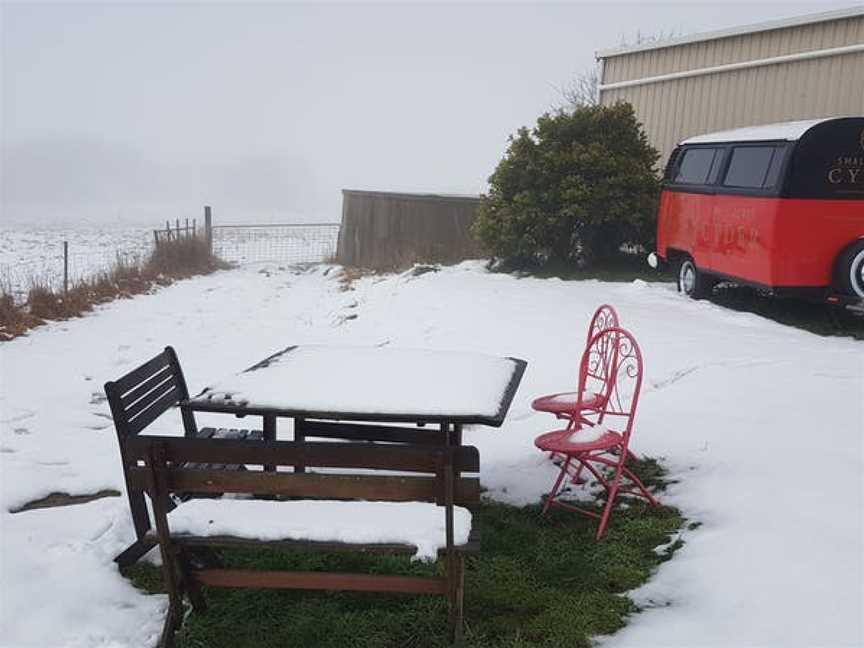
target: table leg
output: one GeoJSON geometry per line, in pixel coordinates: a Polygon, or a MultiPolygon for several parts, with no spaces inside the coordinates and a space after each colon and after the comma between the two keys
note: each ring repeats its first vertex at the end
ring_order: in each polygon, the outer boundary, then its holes
{"type": "MultiPolygon", "coordinates": [[[[263,415],[263,441],[276,441],[276,415],[263,415]]],[[[263,467],[266,472],[276,472],[276,466],[272,464],[265,464],[263,467]]]]}
{"type": "MultiPolygon", "coordinates": [[[[462,431],[463,427],[462,424],[453,424],[448,435],[449,442],[448,445],[457,447],[462,445],[462,431]]],[[[454,475],[456,479],[460,479],[461,475],[460,471],[454,468],[454,475]]]]}
{"type": "MultiPolygon", "coordinates": [[[[299,418],[295,418],[294,423],[294,441],[298,443],[305,443],[305,431],[304,427],[305,419],[299,418]]],[[[294,473],[306,473],[305,463],[299,462],[294,467],[294,473]]]]}
{"type": "Polygon", "coordinates": [[[462,424],[454,424],[451,434],[452,434],[452,441],[451,445],[458,446],[462,446],[462,434],[463,428],[462,424]]]}

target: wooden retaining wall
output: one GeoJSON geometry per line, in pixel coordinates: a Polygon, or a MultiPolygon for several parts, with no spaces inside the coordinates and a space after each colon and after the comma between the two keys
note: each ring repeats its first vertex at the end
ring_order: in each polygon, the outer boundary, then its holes
{"type": "Polygon", "coordinates": [[[415,194],[350,190],[345,189],[343,193],[342,221],[337,249],[337,262],[345,265],[381,270],[404,269],[416,263],[453,263],[482,256],[479,246],[470,236],[470,227],[474,220],[480,203],[479,197],[426,194],[415,194]]]}

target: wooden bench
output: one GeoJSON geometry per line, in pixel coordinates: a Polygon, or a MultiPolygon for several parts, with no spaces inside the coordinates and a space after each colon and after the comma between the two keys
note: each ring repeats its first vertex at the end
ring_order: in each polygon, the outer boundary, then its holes
{"type": "MultiPolygon", "coordinates": [[[[129,457],[127,447],[128,440],[136,436],[168,410],[189,398],[188,389],[175,350],[169,346],[161,353],[117,380],[108,382],[104,386],[116,430],[131,514],[136,535],[136,541],[116,557],[115,561],[121,566],[128,566],[135,562],[156,544],[148,535],[151,525],[142,489],[131,486],[129,479],[129,468],[135,464],[129,457]]],[[[262,431],[215,428],[203,428],[199,430],[192,412],[182,411],[184,437],[204,438],[262,439],[262,431]]],[[[243,466],[239,464],[210,464],[201,468],[242,470],[243,466]]],[[[176,493],[181,500],[186,494],[176,493]]]]}
{"type": "Polygon", "coordinates": [[[129,486],[134,492],[146,491],[152,500],[156,531],[148,535],[159,542],[170,603],[160,645],[169,646],[183,616],[182,600],[185,593],[197,613],[207,610],[201,586],[420,593],[446,595],[449,606],[449,634],[452,642],[461,641],[463,606],[464,553],[480,548],[475,536],[457,543],[454,516],[464,522],[467,513],[457,507],[475,508],[480,499],[479,478],[456,475],[479,472],[479,454],[475,447],[396,444],[242,440],[140,436],[126,440],[129,486]],[[378,502],[434,503],[443,519],[444,537],[436,540],[445,563],[445,576],[428,577],[326,572],[299,572],[197,568],[189,558],[189,549],[203,547],[277,547],[288,550],[416,553],[418,546],[399,542],[350,542],[317,534],[315,541],[302,537],[275,537],[271,522],[290,521],[291,510],[310,503],[287,498],[331,501],[320,504],[334,504],[333,500],[368,500],[356,506],[375,506],[378,502]],[[229,514],[262,499],[193,501],[180,504],[171,514],[171,493],[180,491],[197,494],[230,493],[257,493],[256,497],[283,498],[264,500],[262,505],[273,507],[263,518],[271,528],[268,540],[253,534],[234,535],[216,528],[212,533],[182,534],[180,521],[185,507],[210,507],[202,525],[212,524],[222,505],[229,514]],[[342,472],[266,472],[264,465],[338,469],[342,472]],[[250,469],[239,473],[201,468],[201,464],[234,464],[244,464],[250,469]],[[396,471],[407,475],[377,474],[373,471],[396,471]],[[363,473],[343,472],[361,469],[363,473]]]}

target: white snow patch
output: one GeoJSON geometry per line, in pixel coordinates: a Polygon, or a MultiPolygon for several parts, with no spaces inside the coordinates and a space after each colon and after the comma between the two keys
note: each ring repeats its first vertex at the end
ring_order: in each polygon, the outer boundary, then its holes
{"type": "MultiPolygon", "coordinates": [[[[269,501],[236,499],[220,500],[202,499],[187,501],[169,514],[169,523],[172,533],[200,536],[231,536],[264,540],[299,540],[354,543],[393,543],[417,546],[413,559],[435,560],[438,549],[446,546],[444,508],[431,503],[409,502],[333,501],[269,501]]],[[[461,544],[467,543],[471,527],[471,512],[457,505],[454,509],[454,543],[461,544]]]]}
{"type": "MultiPolygon", "coordinates": [[[[645,358],[645,380],[630,446],[637,454],[664,457],[675,483],[660,498],[703,526],[683,534],[684,545],[634,597],[649,609],[631,618],[627,628],[603,642],[607,646],[830,648],[864,645],[862,577],[864,441],[864,344],[850,339],[825,338],[677,295],[673,285],[554,281],[485,272],[481,263],[466,263],[408,279],[405,275],[364,277],[343,293],[332,268],[259,272],[241,269],[182,282],[152,294],[111,303],[82,318],[50,324],[0,346],[0,505],[5,510],[56,490],[79,493],[124,486],[108,405],[99,399],[104,381],[115,379],[170,344],[177,349],[192,393],[221,376],[237,372],[291,343],[422,348],[524,358],[529,366],[505,423],[499,430],[475,425],[465,430],[465,442],[480,447],[482,482],[490,497],[517,504],[536,503],[559,471],[533,444],[534,437],[560,426],[556,417],[531,410],[531,400],[572,386],[589,320],[599,303],[612,303],[638,340],[645,358]],[[332,323],[347,312],[358,316],[335,327],[332,323]],[[814,447],[812,430],[823,431],[814,447]]],[[[48,628],[65,628],[60,645],[148,646],[161,624],[164,599],[126,589],[109,558],[133,537],[123,498],[79,506],[3,516],[0,583],[1,645],[47,645],[48,628]],[[124,600],[132,606],[105,614],[92,601],[124,600]],[[92,541],[110,523],[113,531],[92,541]]],[[[200,415],[199,425],[258,427],[260,420],[200,415]]],[[[155,423],[153,432],[179,434],[179,414],[172,411],[155,423]]],[[[291,438],[290,425],[280,421],[279,438],[291,438]]]]}
{"type": "Polygon", "coordinates": [[[12,515],[7,513],[0,514],[0,621],[0,645],[11,648],[58,646],[80,648],[102,647],[121,648],[138,648],[155,645],[161,632],[167,604],[167,595],[145,595],[122,576],[113,561],[114,556],[127,546],[132,532],[126,497],[103,499],[81,505],[49,509],[40,509],[12,515]]]}
{"type": "Polygon", "coordinates": [[[609,429],[602,425],[596,425],[594,426],[585,426],[574,432],[568,436],[568,441],[572,443],[590,443],[598,440],[610,432],[609,429]]]}
{"type": "Polygon", "coordinates": [[[383,414],[462,415],[495,416],[499,411],[502,398],[517,366],[513,360],[476,353],[469,353],[373,347],[307,345],[286,352],[265,366],[238,374],[214,384],[197,400],[203,402],[226,400],[245,403],[248,407],[273,407],[292,410],[327,412],[357,412],[383,414]]]}

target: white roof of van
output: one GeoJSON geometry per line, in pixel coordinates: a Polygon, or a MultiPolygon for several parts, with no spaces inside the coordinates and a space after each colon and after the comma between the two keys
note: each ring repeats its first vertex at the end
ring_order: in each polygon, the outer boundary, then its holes
{"type": "Polygon", "coordinates": [[[818,124],[834,118],[821,118],[810,120],[792,121],[741,128],[694,136],[682,141],[681,144],[694,144],[742,141],[763,141],[776,140],[797,141],[808,130],[818,124]]]}

